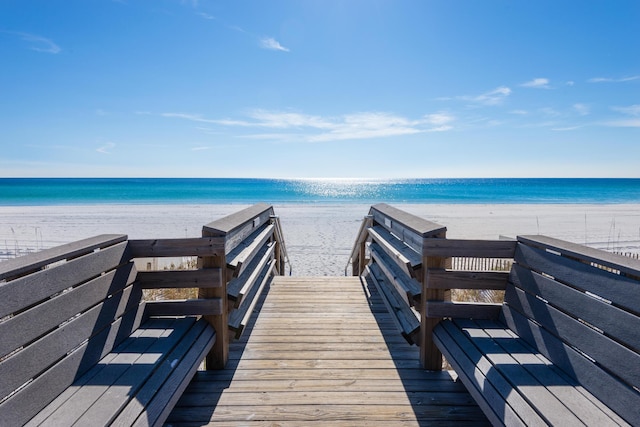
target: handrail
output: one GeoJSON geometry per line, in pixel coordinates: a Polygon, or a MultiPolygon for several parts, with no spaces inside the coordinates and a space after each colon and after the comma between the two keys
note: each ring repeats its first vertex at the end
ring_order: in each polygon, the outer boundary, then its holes
{"type": "MultiPolygon", "coordinates": [[[[281,255],[285,263],[289,265],[289,275],[293,274],[292,273],[292,265],[290,261],[286,247],[285,241],[281,226],[280,219],[277,215],[272,215],[271,218],[276,226],[275,233],[275,239],[279,242],[281,255]]],[[[280,274],[284,274],[284,268],[285,267],[281,266],[280,274]]]]}
{"type": "MultiPolygon", "coordinates": [[[[354,259],[360,259],[355,256],[363,256],[363,254],[360,254],[362,242],[366,241],[368,237],[368,232],[367,230],[371,223],[372,218],[370,215],[366,215],[361,223],[360,228],[356,236],[356,239],[349,258],[346,265],[344,272],[347,277],[347,271],[350,265],[352,266],[354,259]]],[[[352,271],[353,275],[359,275],[363,271],[356,273],[356,271],[352,271]]]]}

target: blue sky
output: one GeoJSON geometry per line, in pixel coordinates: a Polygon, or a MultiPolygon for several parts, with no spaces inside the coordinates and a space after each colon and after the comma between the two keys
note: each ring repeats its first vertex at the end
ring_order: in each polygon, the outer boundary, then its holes
{"type": "Polygon", "coordinates": [[[425,177],[640,177],[640,4],[637,0],[593,1],[444,0],[396,1],[356,0],[343,1],[83,0],[1,0],[0,5],[0,176],[91,177],[355,177],[378,178],[425,177]]]}

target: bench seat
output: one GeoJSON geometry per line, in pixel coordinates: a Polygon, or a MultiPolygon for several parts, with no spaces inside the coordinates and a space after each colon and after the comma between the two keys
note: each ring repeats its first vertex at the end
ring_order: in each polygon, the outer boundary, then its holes
{"type": "Polygon", "coordinates": [[[640,274],[640,261],[543,236],[519,236],[502,306],[496,318],[487,320],[451,317],[440,322],[433,331],[434,341],[494,425],[640,425],[640,274]]]}
{"type": "Polygon", "coordinates": [[[133,426],[156,425],[157,421],[165,419],[173,405],[195,373],[199,363],[215,342],[215,330],[203,319],[197,320],[193,317],[176,318],[151,318],[69,387],[26,425],[32,426],[41,425],[112,425],[133,426]]]}
{"type": "Polygon", "coordinates": [[[441,321],[434,331],[434,340],[469,391],[494,425],[520,426],[573,425],[591,425],[596,426],[629,425],[577,382],[551,362],[543,355],[499,321],[483,320],[454,319],[441,321]]]}

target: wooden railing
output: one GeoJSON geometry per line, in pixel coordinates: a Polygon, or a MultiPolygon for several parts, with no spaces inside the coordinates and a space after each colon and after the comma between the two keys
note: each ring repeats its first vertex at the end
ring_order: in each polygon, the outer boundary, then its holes
{"type": "Polygon", "coordinates": [[[364,218],[350,257],[350,263],[353,275],[365,275],[376,286],[401,333],[409,342],[419,345],[421,362],[426,369],[437,370],[442,369],[442,356],[432,340],[432,330],[443,317],[458,316],[480,318],[496,317],[501,305],[489,302],[452,302],[452,290],[505,290],[509,271],[488,271],[468,270],[469,266],[486,264],[497,266],[502,270],[511,263],[499,261],[503,259],[512,259],[515,249],[515,241],[504,240],[488,241],[446,239],[446,228],[385,204],[372,205],[369,215],[364,218]],[[491,259],[489,263],[477,263],[476,258],[491,259]],[[452,265],[463,266],[464,270],[453,270],[452,265]]]}
{"type": "Polygon", "coordinates": [[[129,240],[132,258],[182,257],[197,256],[197,270],[169,270],[138,272],[138,281],[144,289],[197,288],[197,298],[184,300],[147,301],[148,314],[180,315],[201,313],[217,331],[216,343],[206,359],[206,369],[222,369],[228,360],[228,349],[230,338],[239,338],[258,299],[272,274],[285,274],[285,266],[289,261],[279,219],[270,205],[258,204],[203,226],[202,238],[138,240],[129,240]]]}

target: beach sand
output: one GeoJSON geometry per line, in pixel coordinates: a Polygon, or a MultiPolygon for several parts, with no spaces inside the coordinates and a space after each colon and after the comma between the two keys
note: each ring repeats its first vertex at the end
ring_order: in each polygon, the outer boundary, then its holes
{"type": "MultiPolygon", "coordinates": [[[[221,204],[217,205],[124,205],[0,207],[0,259],[77,240],[99,234],[121,233],[133,238],[164,238],[199,237],[203,225],[246,207],[241,204],[221,204]]],[[[640,204],[591,205],[586,204],[553,205],[471,204],[393,204],[397,207],[447,227],[447,236],[451,238],[480,239],[496,239],[500,236],[513,237],[524,234],[542,234],[603,249],[636,253],[640,252],[640,204]]],[[[294,275],[301,276],[342,275],[362,220],[371,206],[360,204],[283,204],[274,206],[275,212],[280,217],[294,275]]]]}

